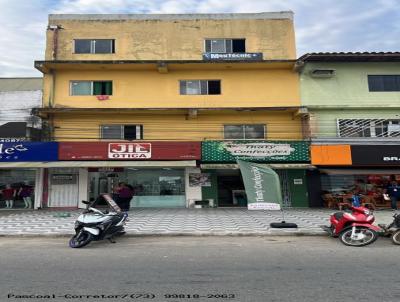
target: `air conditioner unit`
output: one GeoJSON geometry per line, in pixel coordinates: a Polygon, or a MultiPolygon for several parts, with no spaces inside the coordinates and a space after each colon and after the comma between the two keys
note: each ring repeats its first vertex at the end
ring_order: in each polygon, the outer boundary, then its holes
{"type": "Polygon", "coordinates": [[[336,70],[332,69],[314,69],[310,71],[310,73],[311,77],[318,78],[330,78],[336,75],[336,70]]]}

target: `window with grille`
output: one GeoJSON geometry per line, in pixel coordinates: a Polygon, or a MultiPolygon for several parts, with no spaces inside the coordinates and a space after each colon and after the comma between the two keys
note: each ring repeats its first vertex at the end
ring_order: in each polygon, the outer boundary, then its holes
{"type": "Polygon", "coordinates": [[[143,139],[143,125],[101,125],[100,128],[101,139],[106,139],[127,140],[138,140],[143,139]]]}
{"type": "Polygon", "coordinates": [[[205,42],[205,52],[208,53],[244,53],[246,52],[245,45],[245,39],[206,39],[205,42]]]}
{"type": "Polygon", "coordinates": [[[112,81],[71,81],[70,84],[70,95],[112,95],[112,81]]]}
{"type": "Polygon", "coordinates": [[[400,120],[378,119],[338,119],[338,129],[340,137],[400,137],[400,120]]]}
{"type": "Polygon", "coordinates": [[[74,53],[79,54],[98,54],[115,53],[115,40],[113,39],[75,39],[74,42],[74,53]]]}
{"type": "Polygon", "coordinates": [[[180,94],[183,95],[216,95],[221,94],[221,81],[219,80],[181,80],[180,83],[180,94]]]}
{"type": "Polygon", "coordinates": [[[265,125],[261,124],[247,124],[245,125],[224,125],[224,139],[263,139],[265,138],[265,125]]]}

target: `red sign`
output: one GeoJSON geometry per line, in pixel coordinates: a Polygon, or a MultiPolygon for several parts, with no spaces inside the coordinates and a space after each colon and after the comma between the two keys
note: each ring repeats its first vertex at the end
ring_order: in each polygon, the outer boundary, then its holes
{"type": "Polygon", "coordinates": [[[153,142],[134,143],[128,142],[90,142],[86,143],[82,142],[59,142],[59,160],[197,160],[201,159],[201,142],[161,142],[155,141],[153,142]]]}

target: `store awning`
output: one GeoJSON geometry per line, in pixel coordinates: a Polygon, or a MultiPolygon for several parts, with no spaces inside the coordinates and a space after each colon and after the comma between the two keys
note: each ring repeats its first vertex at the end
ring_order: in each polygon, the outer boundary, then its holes
{"type": "MultiPolygon", "coordinates": [[[[315,166],[308,164],[267,164],[270,167],[274,169],[312,169],[316,168],[315,166]]],[[[199,166],[203,169],[239,169],[239,166],[236,164],[202,164],[199,166]]],[[[265,164],[266,163],[259,163],[261,164],[265,164]]]]}
{"type": "Polygon", "coordinates": [[[334,175],[370,175],[379,174],[388,175],[398,173],[400,173],[400,167],[393,169],[375,169],[370,167],[367,169],[320,169],[318,170],[322,173],[334,175]]]}
{"type": "Polygon", "coordinates": [[[83,168],[88,167],[139,167],[143,168],[162,167],[196,167],[196,160],[188,160],[186,161],[67,161],[45,162],[0,162],[0,169],[17,168],[68,168],[81,167],[83,168]]]}

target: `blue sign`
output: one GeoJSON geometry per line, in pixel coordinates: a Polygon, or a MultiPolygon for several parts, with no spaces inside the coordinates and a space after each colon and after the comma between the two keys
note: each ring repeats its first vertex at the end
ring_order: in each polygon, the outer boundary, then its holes
{"type": "Polygon", "coordinates": [[[38,161],[58,161],[58,142],[25,142],[3,143],[0,142],[0,162],[20,162],[29,161],[33,162],[38,161]]]}

